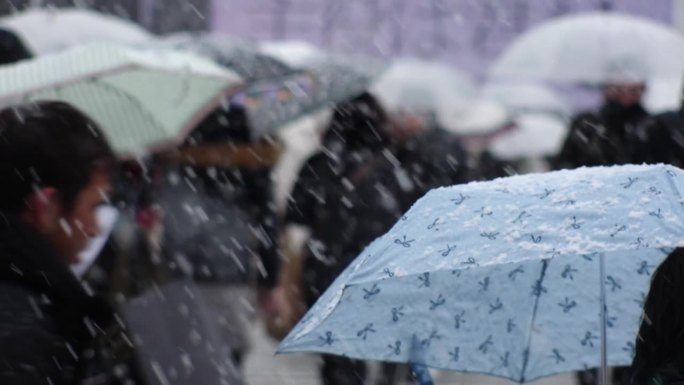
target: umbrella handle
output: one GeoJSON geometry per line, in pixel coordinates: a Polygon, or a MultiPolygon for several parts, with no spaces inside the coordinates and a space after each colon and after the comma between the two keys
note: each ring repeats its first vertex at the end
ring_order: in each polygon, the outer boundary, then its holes
{"type": "Polygon", "coordinates": [[[608,385],[607,349],[607,338],[606,321],[607,315],[606,293],[604,281],[605,277],[605,263],[603,252],[600,256],[599,264],[600,274],[600,294],[601,310],[600,314],[601,320],[601,347],[600,351],[601,357],[601,366],[599,372],[599,385],[608,385]]]}
{"type": "Polygon", "coordinates": [[[434,385],[434,382],[430,373],[428,369],[425,365],[414,363],[410,363],[410,368],[411,372],[415,379],[418,385],[434,385]]]}

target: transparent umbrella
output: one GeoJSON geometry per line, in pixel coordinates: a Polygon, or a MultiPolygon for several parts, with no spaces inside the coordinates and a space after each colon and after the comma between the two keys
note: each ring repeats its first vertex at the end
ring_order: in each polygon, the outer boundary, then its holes
{"type": "Polygon", "coordinates": [[[612,79],[617,75],[623,80],[642,80],[658,77],[680,77],[684,70],[684,38],[679,32],[668,26],[641,17],[609,12],[593,12],[552,19],[524,33],[511,44],[493,65],[490,74],[496,78],[527,78],[600,84],[612,79]]]}
{"type": "Polygon", "coordinates": [[[460,134],[480,134],[494,131],[508,122],[507,110],[498,102],[481,96],[479,87],[469,76],[445,64],[432,61],[405,59],[394,61],[373,85],[371,89],[390,110],[405,110],[417,112],[433,112],[440,126],[460,134]]]}

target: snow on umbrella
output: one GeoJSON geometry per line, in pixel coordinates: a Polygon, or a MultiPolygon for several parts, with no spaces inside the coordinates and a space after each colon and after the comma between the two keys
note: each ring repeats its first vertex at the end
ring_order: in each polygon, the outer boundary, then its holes
{"type": "Polygon", "coordinates": [[[651,81],[647,84],[647,87],[643,102],[647,110],[652,113],[657,113],[676,110],[680,110],[682,106],[682,90],[684,89],[683,85],[682,76],[678,76],[670,79],[658,79],[651,81]]]}
{"type": "Polygon", "coordinates": [[[555,115],[539,113],[526,113],[515,116],[515,127],[495,137],[489,144],[489,151],[499,159],[506,160],[514,160],[526,158],[540,158],[553,156],[559,153],[568,132],[568,121],[555,115]]]}
{"type": "Polygon", "coordinates": [[[358,358],[421,364],[437,368],[483,373],[523,382],[553,374],[606,365],[623,365],[631,363],[643,300],[655,268],[673,248],[684,245],[684,211],[681,192],[684,187],[684,171],[670,166],[629,166],[586,168],[512,177],[433,190],[415,204],[389,232],[374,242],[342,273],[278,348],[280,352],[313,351],[358,358]]]}
{"type": "Polygon", "coordinates": [[[308,43],[301,41],[271,41],[262,43],[260,47],[262,51],[294,67],[304,67],[313,60],[322,55],[324,55],[323,51],[308,43]]]}
{"type": "Polygon", "coordinates": [[[545,113],[557,115],[561,117],[567,117],[571,115],[572,111],[569,105],[558,92],[546,85],[527,82],[493,82],[485,85],[482,90],[482,94],[487,97],[498,101],[505,105],[511,112],[515,114],[531,112],[534,113],[545,113]]]}
{"type": "Polygon", "coordinates": [[[276,41],[263,43],[260,48],[265,52],[285,62],[294,67],[310,71],[316,78],[317,91],[309,108],[313,110],[350,99],[361,94],[366,91],[374,80],[383,73],[386,67],[385,63],[361,56],[343,55],[322,51],[307,43],[295,41],[276,41]]]}
{"type": "Polygon", "coordinates": [[[405,110],[417,112],[434,112],[439,125],[453,132],[461,134],[476,134],[487,133],[503,126],[508,120],[507,112],[499,103],[479,97],[480,92],[474,81],[465,74],[444,64],[427,61],[405,59],[393,62],[389,69],[378,78],[371,89],[390,110],[405,110]]]}
{"type": "Polygon", "coordinates": [[[218,64],[234,71],[248,81],[281,77],[295,72],[290,66],[280,60],[259,51],[257,47],[250,44],[230,37],[217,34],[194,34],[185,32],[166,36],[155,42],[154,46],[184,50],[210,58],[218,64]]]}
{"type": "Polygon", "coordinates": [[[0,105],[5,106],[28,101],[57,100],[71,103],[94,119],[99,124],[115,150],[122,155],[130,155],[179,143],[210,112],[243,84],[239,76],[206,60],[177,52],[129,49],[110,44],[94,44],[0,68],[0,105]]]}
{"type": "Polygon", "coordinates": [[[490,73],[491,77],[508,78],[526,78],[599,84],[611,79],[615,71],[615,66],[624,67],[618,70],[638,80],[656,77],[679,77],[684,71],[684,37],[671,27],[643,18],[623,14],[604,12],[592,12],[553,19],[527,31],[511,44],[494,64],[490,73]]]}
{"type": "Polygon", "coordinates": [[[301,69],[295,68],[272,56],[262,52],[248,43],[217,34],[201,34],[177,33],[155,41],[147,46],[151,47],[180,50],[205,57],[226,68],[237,73],[248,83],[230,99],[230,104],[246,110],[252,139],[257,139],[267,135],[273,134],[287,124],[309,113],[314,109],[317,90],[314,75],[301,69]]]}
{"type": "Polygon", "coordinates": [[[0,19],[0,27],[14,32],[24,43],[31,52],[38,56],[43,54],[60,51],[80,44],[109,42],[130,45],[147,43],[153,39],[152,35],[142,28],[131,22],[116,17],[82,9],[40,9],[35,8],[0,19]]]}

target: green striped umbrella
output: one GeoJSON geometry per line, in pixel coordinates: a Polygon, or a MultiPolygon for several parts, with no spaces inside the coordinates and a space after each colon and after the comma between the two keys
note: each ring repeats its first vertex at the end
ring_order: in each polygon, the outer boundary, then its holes
{"type": "Polygon", "coordinates": [[[94,119],[101,127],[115,150],[124,157],[176,145],[210,112],[243,85],[241,78],[233,72],[222,68],[207,60],[174,51],[154,50],[139,50],[112,45],[95,44],[75,48],[56,54],[0,68],[0,106],[39,100],[57,100],[71,103],[94,119]]]}

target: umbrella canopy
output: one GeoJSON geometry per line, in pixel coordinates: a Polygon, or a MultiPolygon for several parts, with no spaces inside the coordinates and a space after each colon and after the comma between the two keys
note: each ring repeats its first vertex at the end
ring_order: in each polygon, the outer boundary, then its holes
{"type": "Polygon", "coordinates": [[[682,90],[684,89],[682,76],[669,79],[659,79],[649,82],[644,97],[644,106],[652,113],[657,113],[676,110],[680,110],[682,106],[682,90]]]}
{"type": "Polygon", "coordinates": [[[134,23],[116,17],[82,9],[43,9],[33,8],[26,11],[0,19],[0,27],[14,32],[24,43],[30,51],[37,55],[59,51],[74,46],[87,43],[104,42],[110,42],[124,44],[143,44],[152,40],[152,35],[134,23]]]}
{"type": "Polygon", "coordinates": [[[570,106],[559,93],[549,86],[541,84],[526,82],[493,82],[485,85],[482,90],[482,94],[486,97],[499,101],[503,104],[514,114],[527,113],[546,113],[556,115],[560,117],[567,117],[572,114],[572,110],[570,106]]]}
{"type": "Polygon", "coordinates": [[[164,48],[171,48],[187,51],[211,58],[218,64],[234,71],[247,80],[260,80],[285,76],[295,72],[290,66],[272,56],[260,52],[258,48],[247,43],[230,37],[217,34],[195,33],[196,34],[184,32],[167,36],[157,41],[154,45],[164,48]]]}
{"type": "Polygon", "coordinates": [[[175,52],[165,51],[143,51],[123,48],[118,46],[96,44],[72,49],[64,52],[0,68],[0,105],[5,106],[21,102],[43,100],[58,100],[70,103],[89,115],[102,127],[115,151],[123,155],[129,155],[181,141],[211,110],[215,108],[242,83],[238,75],[199,58],[175,52]]]}
{"type": "Polygon", "coordinates": [[[404,108],[426,109],[445,104],[449,106],[461,107],[479,96],[479,90],[474,81],[467,75],[447,65],[436,62],[406,59],[395,61],[383,75],[374,85],[373,89],[384,101],[388,107],[397,109],[404,108]]]}
{"type": "Polygon", "coordinates": [[[539,158],[553,156],[559,153],[561,149],[568,132],[568,121],[555,115],[540,113],[526,113],[515,116],[515,127],[495,137],[489,144],[489,151],[499,159],[508,161],[527,158],[539,158]]]}
{"type": "Polygon", "coordinates": [[[309,109],[315,109],[348,100],[365,92],[376,78],[385,71],[386,64],[366,57],[341,55],[323,51],[307,43],[295,41],[275,41],[263,43],[260,48],[265,52],[285,62],[294,67],[309,71],[315,75],[317,83],[317,92],[309,109]]]}
{"type": "Polygon", "coordinates": [[[628,15],[604,12],[593,12],[558,18],[541,24],[523,34],[507,48],[491,69],[491,75],[495,77],[518,78],[527,78],[600,84],[609,81],[643,81],[649,78],[660,77],[680,77],[684,70],[684,37],[674,29],[647,19],[628,15]]]}
{"type": "Polygon", "coordinates": [[[390,110],[404,110],[424,112],[429,111],[435,113],[438,123],[443,127],[457,133],[466,134],[484,133],[493,131],[507,123],[508,117],[506,110],[498,103],[492,100],[487,100],[480,97],[480,92],[474,81],[465,74],[446,65],[434,62],[407,59],[395,61],[386,72],[379,77],[371,89],[383,102],[390,110]]]}
{"type": "Polygon", "coordinates": [[[252,139],[257,139],[274,133],[287,124],[311,112],[313,108],[318,106],[316,93],[320,92],[313,74],[300,69],[294,68],[279,59],[260,51],[255,47],[245,42],[217,34],[203,34],[177,33],[152,42],[152,47],[184,51],[205,57],[241,76],[247,82],[246,86],[231,98],[230,103],[242,109],[246,112],[252,139]]]}
{"type": "Polygon", "coordinates": [[[668,166],[630,166],[588,168],[512,177],[433,190],[420,200],[388,233],[371,244],[338,278],[280,346],[280,352],[315,351],[360,358],[419,363],[438,368],[490,374],[522,382],[557,373],[596,367],[601,361],[601,346],[606,347],[608,365],[623,365],[631,363],[639,320],[651,273],[673,248],[684,245],[683,170],[668,166]],[[608,342],[601,344],[602,329],[608,342]],[[608,311],[601,318],[602,303],[608,311]]]}

